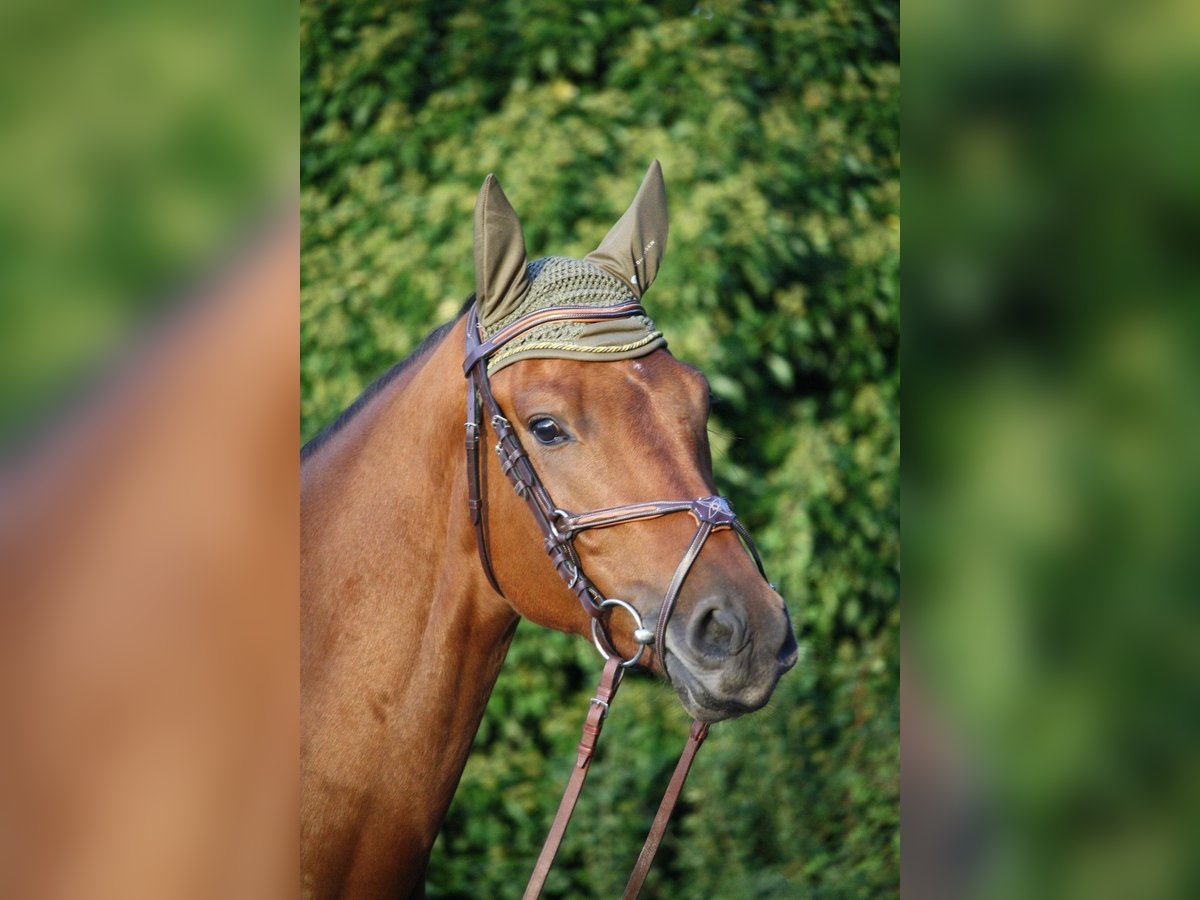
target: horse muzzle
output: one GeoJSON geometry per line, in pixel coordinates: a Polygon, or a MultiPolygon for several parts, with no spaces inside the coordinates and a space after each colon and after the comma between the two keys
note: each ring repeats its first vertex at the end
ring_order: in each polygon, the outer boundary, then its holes
{"type": "Polygon", "coordinates": [[[768,702],[780,677],[795,665],[799,653],[787,608],[781,603],[767,615],[760,603],[750,606],[737,595],[713,594],[702,598],[684,616],[678,613],[667,632],[662,663],[668,680],[675,689],[685,710],[694,718],[708,723],[733,718],[760,709],[768,702]]]}

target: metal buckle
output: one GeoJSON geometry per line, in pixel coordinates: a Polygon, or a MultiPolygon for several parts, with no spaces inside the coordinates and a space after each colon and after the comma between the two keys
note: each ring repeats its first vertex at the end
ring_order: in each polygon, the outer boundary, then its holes
{"type": "Polygon", "coordinates": [[[559,530],[557,522],[569,518],[569,513],[560,508],[555,507],[547,518],[547,523],[552,537],[557,544],[564,544],[570,542],[573,537],[575,532],[573,529],[569,529],[564,532],[559,530]]]}
{"type": "MultiPolygon", "coordinates": [[[[637,664],[644,652],[646,645],[653,640],[653,634],[646,629],[639,613],[631,604],[623,600],[615,598],[609,598],[603,600],[599,605],[601,609],[611,607],[618,607],[624,610],[633,618],[635,625],[635,636],[649,634],[651,640],[643,642],[638,636],[638,650],[632,658],[621,662],[621,667],[628,668],[637,664]]],[[[608,660],[611,656],[603,647],[598,634],[599,618],[592,618],[591,625],[593,643],[604,660],[608,660]]]]}
{"type": "Polygon", "coordinates": [[[602,711],[601,720],[605,719],[609,712],[609,703],[595,696],[590,699],[589,703],[592,705],[597,705],[602,707],[602,711]]]}

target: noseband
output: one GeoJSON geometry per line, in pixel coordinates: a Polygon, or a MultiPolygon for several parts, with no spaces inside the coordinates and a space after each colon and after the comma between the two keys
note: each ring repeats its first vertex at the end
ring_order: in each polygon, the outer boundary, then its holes
{"type": "MultiPolygon", "coordinates": [[[[502,470],[518,495],[525,500],[543,536],[544,547],[556,569],[590,617],[593,643],[606,662],[598,691],[591,704],[574,771],[524,897],[533,898],[539,894],[576,801],[607,711],[625,670],[638,664],[647,646],[652,644],[666,674],[666,630],[683,584],[711,533],[729,528],[739,536],[765,579],[763,563],[748,533],[725,497],[711,496],[679,500],[654,500],[573,514],[555,504],[524,449],[510,420],[503,414],[493,394],[487,372],[487,360],[506,343],[540,325],[559,321],[594,322],[646,314],[639,303],[631,301],[610,307],[566,306],[540,309],[520,317],[484,341],[479,330],[477,304],[467,314],[464,368],[467,384],[466,454],[469,511],[481,564],[493,589],[504,596],[493,568],[485,528],[485,497],[481,490],[480,441],[484,411],[497,437],[496,451],[502,470]],[[573,539],[582,532],[685,512],[691,514],[698,526],[671,579],[652,629],[645,627],[640,612],[626,600],[605,597],[585,573],[573,539]],[[632,618],[637,651],[628,660],[620,657],[605,621],[607,611],[620,608],[632,618]]],[[[697,748],[707,735],[707,724],[695,721],[686,747],[623,896],[635,898],[648,870],[697,748]]]]}

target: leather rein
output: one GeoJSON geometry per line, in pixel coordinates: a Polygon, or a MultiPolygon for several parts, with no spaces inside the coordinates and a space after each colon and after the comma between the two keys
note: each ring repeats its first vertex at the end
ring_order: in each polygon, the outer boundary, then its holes
{"type": "MultiPolygon", "coordinates": [[[[685,580],[711,532],[730,528],[741,538],[765,579],[763,564],[751,538],[726,499],[717,495],[686,500],[650,501],[571,514],[555,504],[524,449],[510,420],[503,414],[491,390],[486,361],[507,342],[537,326],[556,321],[594,322],[645,314],[639,302],[632,301],[608,307],[564,306],[537,310],[516,319],[487,340],[481,339],[476,303],[467,316],[464,367],[467,384],[466,438],[468,506],[481,564],[492,588],[504,597],[492,565],[486,531],[485,500],[482,485],[480,447],[485,415],[497,437],[495,448],[502,470],[518,495],[525,500],[544,538],[544,547],[556,569],[590,617],[593,643],[606,661],[595,696],[591,699],[574,767],[555,818],[525,892],[525,900],[538,898],[575,806],[608,710],[626,670],[638,664],[646,647],[652,644],[666,674],[666,628],[685,580]],[[626,600],[605,597],[584,572],[573,538],[583,531],[661,517],[680,512],[687,512],[697,521],[697,529],[673,575],[652,628],[646,628],[638,610],[626,600]],[[632,618],[637,649],[633,656],[623,660],[611,638],[606,620],[618,607],[632,618]]],[[[693,759],[708,732],[708,723],[694,721],[682,754],[623,895],[626,900],[637,897],[680,794],[693,759]]]]}

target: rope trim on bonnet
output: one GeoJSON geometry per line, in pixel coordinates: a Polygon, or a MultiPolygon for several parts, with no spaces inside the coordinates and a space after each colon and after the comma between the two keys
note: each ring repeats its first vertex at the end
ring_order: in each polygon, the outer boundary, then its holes
{"type": "MultiPolygon", "coordinates": [[[[529,356],[606,360],[647,353],[666,341],[650,319],[640,310],[638,314],[602,325],[576,320],[557,320],[538,325],[506,342],[488,359],[487,371],[491,374],[512,363],[529,356]]],[[[527,263],[528,290],[518,306],[499,321],[479,330],[485,341],[500,333],[513,322],[537,310],[566,306],[611,307],[630,302],[636,303],[639,299],[621,279],[590,261],[561,257],[544,257],[527,263]]]]}
{"type": "Polygon", "coordinates": [[[620,345],[590,346],[552,342],[531,342],[515,347],[505,347],[493,356],[491,362],[496,363],[508,358],[532,351],[564,351],[580,353],[611,354],[627,352],[646,345],[662,337],[661,332],[655,331],[636,341],[620,345]]]}

